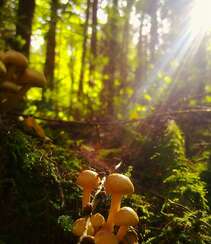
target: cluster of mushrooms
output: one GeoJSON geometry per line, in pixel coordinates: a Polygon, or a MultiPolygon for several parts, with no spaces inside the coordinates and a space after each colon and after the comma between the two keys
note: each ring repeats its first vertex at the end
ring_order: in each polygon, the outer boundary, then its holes
{"type": "Polygon", "coordinates": [[[0,50],[0,110],[6,111],[16,106],[17,104],[31,87],[38,87],[43,88],[47,84],[45,75],[32,69],[28,68],[28,61],[26,57],[21,53],[13,50],[8,50],[10,51],[2,52],[0,50]]]}
{"type": "Polygon", "coordinates": [[[72,231],[74,235],[79,236],[82,241],[79,243],[109,244],[114,244],[123,243],[136,244],[138,243],[137,238],[134,238],[129,241],[125,239],[129,227],[137,225],[139,221],[138,215],[136,213],[132,208],[128,207],[121,207],[121,200],[124,195],[132,194],[134,191],[134,187],[131,181],[127,176],[117,173],[113,173],[107,176],[105,180],[101,180],[98,174],[91,170],[85,170],[79,173],[77,180],[77,184],[83,189],[82,204],[82,208],[85,209],[91,205],[91,194],[97,190],[101,184],[101,190],[102,188],[102,183],[106,193],[106,194],[111,195],[111,203],[109,211],[107,220],[105,220],[104,216],[99,213],[92,213],[88,216],[79,218],[74,222],[72,231]]]}

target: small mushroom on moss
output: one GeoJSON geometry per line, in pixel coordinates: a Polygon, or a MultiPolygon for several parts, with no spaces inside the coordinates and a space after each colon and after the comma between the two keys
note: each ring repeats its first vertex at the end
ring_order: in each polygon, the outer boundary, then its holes
{"type": "Polygon", "coordinates": [[[117,238],[120,240],[122,240],[126,234],[129,226],[134,226],[138,224],[139,220],[138,216],[134,210],[132,208],[128,207],[123,207],[115,214],[114,219],[114,224],[120,226],[120,227],[117,234],[117,238]]]}
{"type": "Polygon", "coordinates": [[[90,221],[85,218],[80,218],[76,220],[73,224],[73,226],[72,233],[77,236],[81,236],[84,234],[85,230],[87,235],[92,235],[94,234],[94,230],[92,226],[90,221]],[[87,226],[87,231],[86,229],[87,226]],[[87,222],[88,220],[88,224],[87,222]]]}
{"type": "Polygon", "coordinates": [[[123,241],[122,239],[120,243],[123,244],[129,244],[127,243],[132,244],[139,244],[138,235],[138,234],[133,231],[129,231],[131,230],[127,231],[127,234],[125,235],[123,241]]]}
{"type": "Polygon", "coordinates": [[[39,88],[45,87],[47,82],[45,77],[43,73],[38,72],[31,69],[27,68],[19,78],[17,82],[17,84],[21,85],[22,87],[19,93],[19,97],[23,97],[26,93],[31,87],[41,87],[39,88]]]}
{"type": "Polygon", "coordinates": [[[77,179],[77,184],[83,188],[82,206],[82,208],[85,208],[90,202],[90,197],[93,190],[98,187],[99,183],[100,183],[100,179],[97,173],[93,171],[89,170],[85,170],[81,172],[80,173],[77,179]]]}
{"type": "Polygon", "coordinates": [[[2,60],[5,65],[7,69],[7,74],[6,79],[15,82],[21,74],[26,68],[28,64],[28,61],[26,57],[21,53],[13,50],[9,50],[2,55],[2,60]]]}
{"type": "Polygon", "coordinates": [[[4,54],[4,52],[2,51],[0,51],[0,60],[3,60],[4,54]]]}
{"type": "Polygon", "coordinates": [[[0,90],[3,91],[7,91],[13,93],[18,93],[21,88],[21,87],[14,83],[9,81],[5,81],[1,84],[0,85],[0,90]]]}
{"type": "Polygon", "coordinates": [[[32,87],[41,87],[41,88],[46,86],[47,82],[45,77],[43,73],[41,73],[29,68],[27,68],[19,78],[17,82],[18,83],[21,85],[32,87]]]}
{"type": "Polygon", "coordinates": [[[118,244],[118,240],[116,236],[108,230],[104,229],[103,229],[99,231],[98,231],[96,235],[95,236],[95,244],[118,244]]]}
{"type": "Polygon", "coordinates": [[[7,70],[5,65],[0,59],[0,81],[1,79],[1,78],[5,76],[7,72],[7,70]]]}
{"type": "Polygon", "coordinates": [[[89,235],[85,236],[84,236],[80,242],[80,244],[95,244],[94,237],[89,235]]]}
{"type": "Polygon", "coordinates": [[[99,228],[103,226],[105,222],[105,220],[104,216],[99,213],[97,213],[95,214],[90,217],[90,221],[95,230],[95,233],[98,229],[99,231],[99,228]]]}
{"type": "Polygon", "coordinates": [[[114,216],[119,210],[120,209],[122,196],[126,194],[130,194],[134,192],[134,187],[132,183],[128,177],[124,175],[116,173],[113,173],[108,176],[105,183],[105,189],[107,194],[111,194],[112,197],[111,204],[107,221],[107,225],[110,230],[114,229],[113,228],[114,216]]]}

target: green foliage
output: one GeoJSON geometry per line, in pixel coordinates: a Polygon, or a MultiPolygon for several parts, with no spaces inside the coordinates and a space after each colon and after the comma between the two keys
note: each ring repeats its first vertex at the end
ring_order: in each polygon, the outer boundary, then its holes
{"type": "Polygon", "coordinates": [[[146,243],[209,243],[210,239],[209,211],[207,203],[207,197],[206,184],[200,179],[198,172],[194,168],[193,163],[186,158],[184,145],[184,137],[181,131],[178,127],[175,121],[169,121],[160,138],[158,145],[154,146],[155,149],[154,154],[151,158],[152,162],[157,165],[156,172],[151,171],[151,178],[158,177],[159,181],[155,181],[160,185],[154,186],[153,190],[154,192],[156,187],[159,191],[157,197],[163,201],[158,201],[152,202],[151,207],[152,214],[149,223],[148,229],[150,229],[149,234],[146,239],[146,243]],[[157,174],[158,166],[161,174],[157,174]]]}
{"type": "Polygon", "coordinates": [[[173,200],[178,201],[185,204],[186,206],[190,206],[193,209],[206,209],[208,208],[207,203],[207,197],[206,199],[207,194],[205,186],[205,183],[201,181],[201,179],[197,176],[195,172],[190,172],[192,168],[188,168],[184,167],[182,168],[173,170],[171,175],[164,180],[164,182],[169,188],[169,195],[173,200]]]}
{"type": "Polygon", "coordinates": [[[63,215],[59,216],[58,220],[58,224],[60,224],[64,230],[64,231],[68,232],[72,230],[72,226],[74,222],[74,221],[70,216],[66,215],[63,215]]]}
{"type": "MultiPolygon", "coordinates": [[[[211,156],[209,151],[207,151],[207,157],[208,155],[207,163],[207,167],[205,167],[203,171],[199,173],[202,173],[200,174],[203,180],[206,182],[208,194],[207,198],[208,200],[210,210],[211,208],[211,193],[210,195],[211,189],[211,156]]],[[[204,162],[203,163],[203,167],[204,165],[206,161],[204,162]]]]}
{"type": "Polygon", "coordinates": [[[158,151],[152,158],[152,159],[160,162],[162,168],[165,169],[167,175],[172,172],[170,171],[176,167],[178,167],[186,165],[187,161],[185,157],[184,138],[180,130],[175,122],[176,121],[169,121],[166,129],[160,140],[158,145],[157,146],[157,151],[158,151]]]}
{"type": "Polygon", "coordinates": [[[127,197],[123,198],[123,201],[122,205],[125,206],[129,206],[134,209],[137,213],[139,217],[138,234],[141,241],[143,241],[147,239],[151,232],[150,226],[151,224],[151,220],[154,215],[154,214],[152,211],[152,207],[145,197],[137,194],[133,194],[129,197],[127,197]]]}
{"type": "Polygon", "coordinates": [[[57,222],[58,217],[67,213],[66,205],[69,209],[68,214],[75,218],[78,214],[80,208],[79,199],[79,191],[75,184],[76,173],[80,167],[80,161],[75,155],[64,148],[56,146],[50,142],[44,143],[26,134],[21,130],[13,126],[9,130],[9,134],[6,133],[8,129],[1,131],[1,137],[0,141],[1,149],[1,169],[0,197],[8,204],[0,203],[2,213],[2,217],[0,221],[0,238],[8,243],[30,243],[30,238],[40,243],[44,241],[50,243],[57,238],[65,238],[63,231],[57,222]],[[27,223],[30,223],[30,228],[26,228],[27,223]],[[13,218],[15,222],[11,222],[13,218]],[[5,190],[7,193],[5,196],[5,190]]]}

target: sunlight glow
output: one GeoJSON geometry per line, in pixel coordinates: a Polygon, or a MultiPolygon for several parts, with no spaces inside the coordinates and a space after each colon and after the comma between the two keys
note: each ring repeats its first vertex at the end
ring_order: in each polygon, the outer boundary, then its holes
{"type": "Polygon", "coordinates": [[[190,25],[192,32],[199,33],[204,33],[210,30],[211,28],[211,0],[194,0],[193,8],[191,14],[191,15],[190,25]]]}
{"type": "MultiPolygon", "coordinates": [[[[163,94],[165,93],[166,98],[172,93],[180,80],[180,75],[183,71],[193,59],[197,53],[201,44],[205,39],[206,36],[211,29],[211,0],[191,0],[189,7],[184,15],[181,15],[183,18],[181,22],[181,27],[178,31],[174,39],[166,48],[166,52],[155,62],[151,71],[147,75],[147,79],[137,84],[135,91],[129,103],[129,111],[135,104],[139,103],[139,99],[144,96],[144,93],[149,92],[152,87],[156,87],[156,94],[153,94],[153,98],[154,104],[159,101],[163,94]],[[172,77],[173,82],[170,85],[162,86],[164,80],[157,77],[159,73],[166,74],[163,76],[172,77]],[[177,63],[177,65],[172,65],[173,63],[177,63]],[[162,89],[165,91],[163,93],[162,89]]],[[[164,24],[168,27],[168,22],[164,24]]],[[[166,34],[168,33],[168,29],[166,29],[166,34]]]]}

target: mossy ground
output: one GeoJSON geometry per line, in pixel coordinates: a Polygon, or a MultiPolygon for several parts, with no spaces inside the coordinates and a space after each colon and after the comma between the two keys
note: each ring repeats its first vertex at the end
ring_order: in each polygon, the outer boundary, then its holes
{"type": "MultiPolygon", "coordinates": [[[[5,118],[0,121],[0,208],[0,240],[5,244],[46,243],[76,243],[76,238],[71,235],[71,225],[75,219],[81,216],[81,192],[74,182],[79,170],[84,167],[88,167],[88,163],[79,152],[78,145],[87,143],[87,136],[73,139],[66,131],[62,133],[50,130],[49,126],[45,128],[53,140],[44,140],[40,138],[31,130],[24,126],[23,122],[5,118]]],[[[135,194],[123,200],[123,205],[131,206],[136,210],[140,218],[140,223],[136,231],[139,237],[140,243],[210,243],[210,216],[207,190],[209,186],[201,178],[202,173],[207,180],[207,168],[209,157],[207,157],[207,163],[202,166],[198,162],[194,165],[194,161],[186,157],[184,135],[174,121],[170,121],[153,133],[141,132],[126,128],[116,128],[116,133],[122,134],[118,141],[118,136],[110,136],[115,133],[115,129],[103,131],[108,134],[96,155],[91,158],[95,161],[101,160],[105,163],[115,160],[123,160],[123,164],[117,171],[129,174],[136,187],[135,194]],[[108,148],[109,143],[112,147],[108,148]]],[[[110,204],[109,198],[105,197],[99,199],[96,209],[106,215],[110,204]]],[[[108,171],[113,169],[108,164],[108,171]]]]}
{"type": "Polygon", "coordinates": [[[0,213],[0,239],[6,243],[70,243],[71,237],[70,232],[66,234],[58,223],[58,217],[63,214],[67,214],[76,219],[80,208],[80,196],[78,187],[75,184],[75,178],[81,166],[81,161],[73,152],[64,147],[55,145],[49,141],[45,142],[32,133],[28,133],[27,129],[20,122],[9,120],[4,120],[1,125],[0,138],[0,213]]]}

